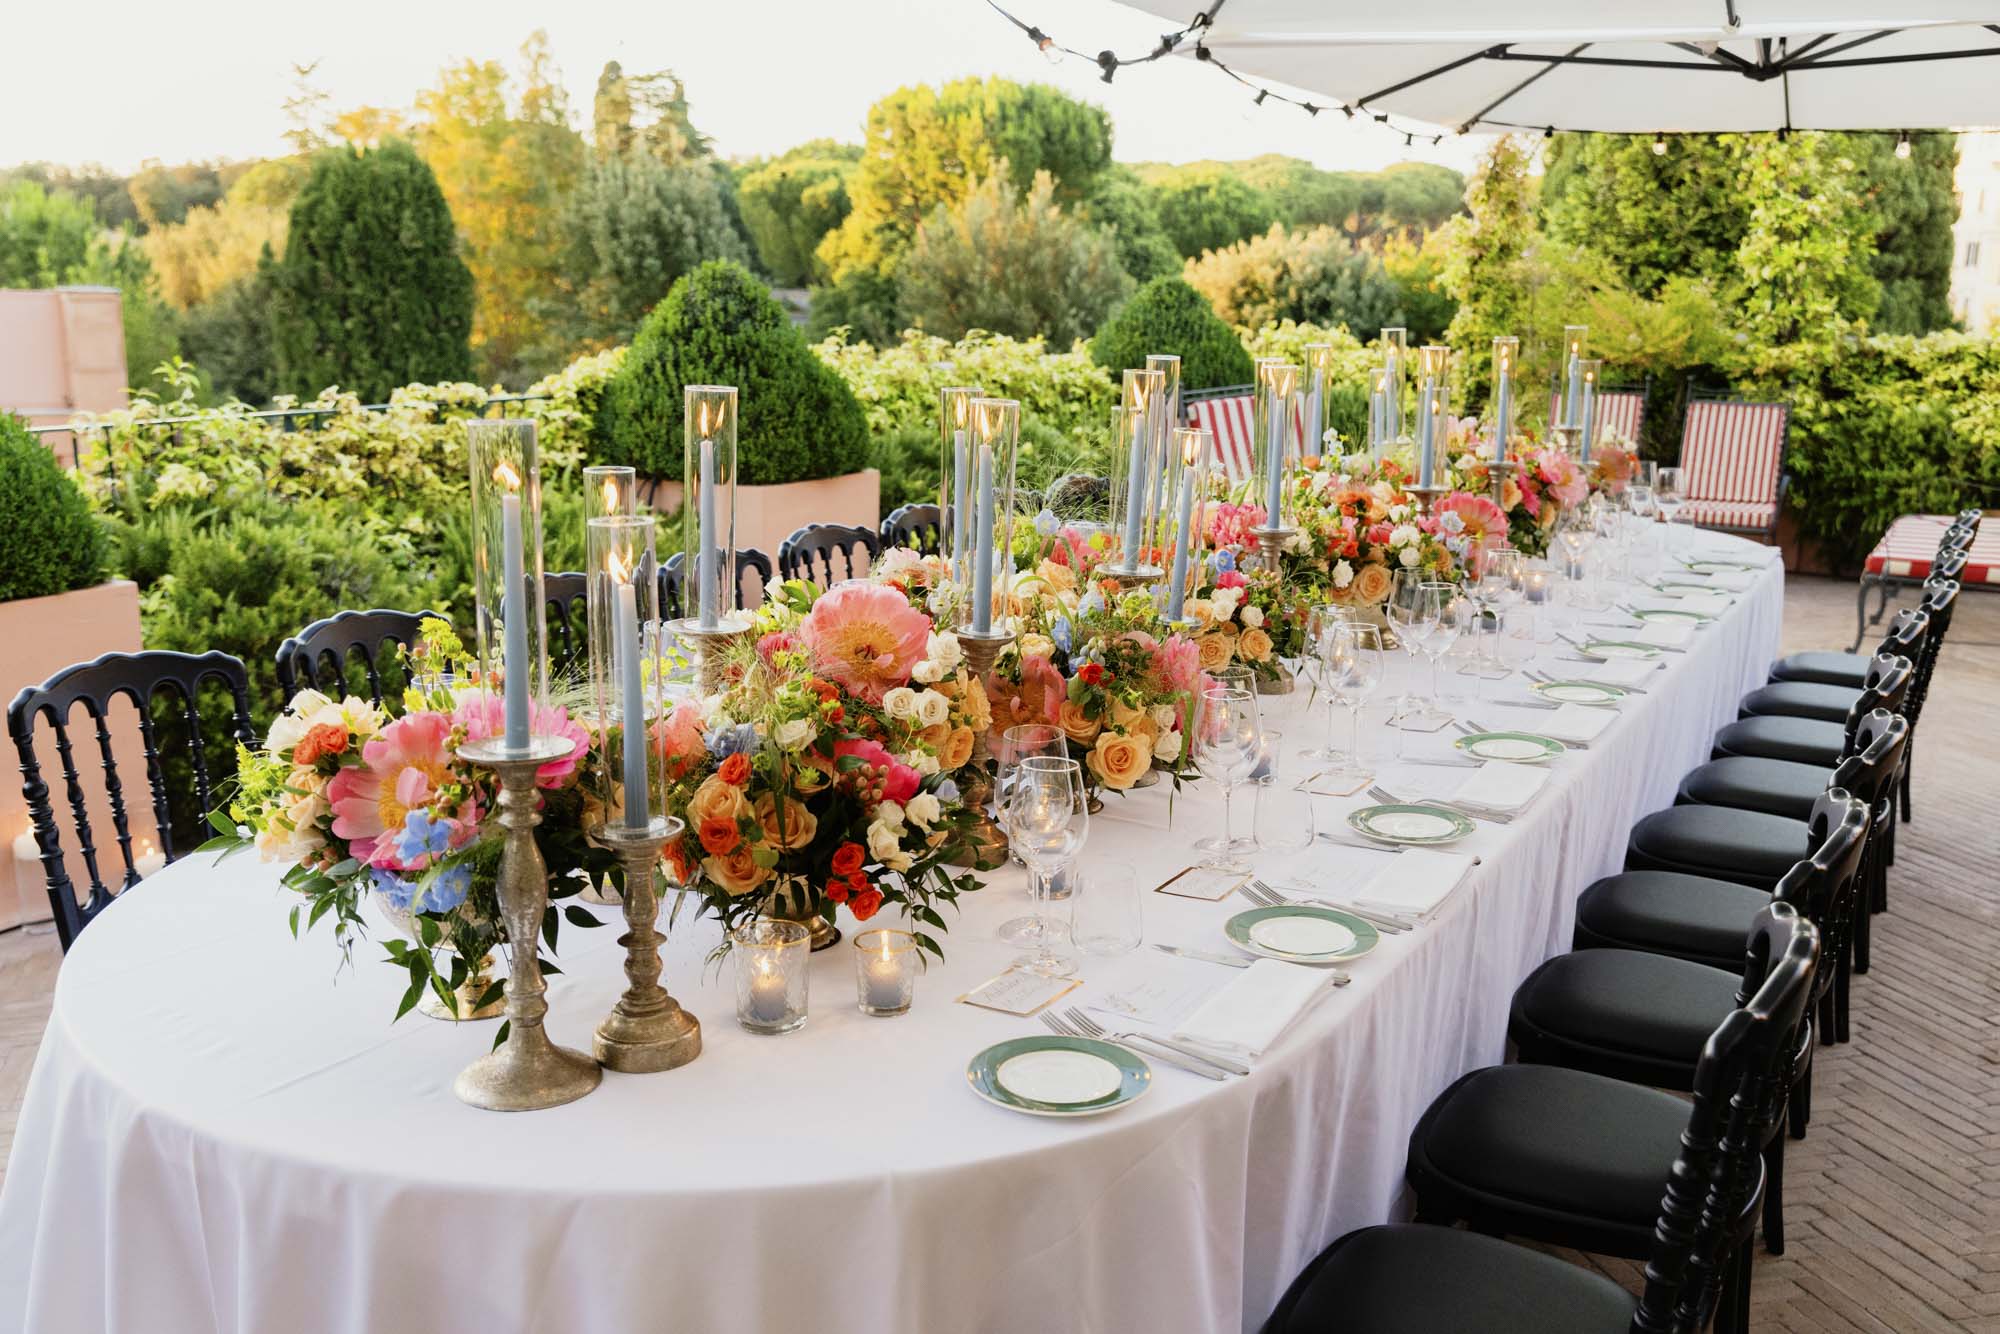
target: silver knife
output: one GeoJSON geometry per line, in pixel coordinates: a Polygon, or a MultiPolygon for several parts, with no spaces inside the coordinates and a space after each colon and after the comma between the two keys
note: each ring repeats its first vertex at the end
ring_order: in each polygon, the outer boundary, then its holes
{"type": "Polygon", "coordinates": [[[1167,954],[1235,968],[1248,968],[1253,960],[1159,943],[1154,943],[1153,948],[1167,954]]]}

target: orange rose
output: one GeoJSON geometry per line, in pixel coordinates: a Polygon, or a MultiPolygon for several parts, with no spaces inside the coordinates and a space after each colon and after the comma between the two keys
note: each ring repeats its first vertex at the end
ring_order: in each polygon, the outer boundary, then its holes
{"type": "Polygon", "coordinates": [[[1086,762],[1104,785],[1115,790],[1128,789],[1149,770],[1152,758],[1152,743],[1144,737],[1107,732],[1100,735],[1086,762]]]}
{"type": "Polygon", "coordinates": [[[992,721],[992,709],[985,690],[978,677],[968,677],[964,694],[961,703],[961,709],[969,726],[976,732],[984,732],[990,729],[992,721]]]}
{"type": "Polygon", "coordinates": [[[1233,655],[1234,648],[1231,639],[1219,633],[1202,635],[1197,641],[1200,668],[1204,671],[1213,671],[1227,664],[1233,655]]]}
{"type": "Polygon", "coordinates": [[[948,772],[962,767],[970,758],[975,742],[975,733],[971,727],[961,726],[952,731],[938,757],[941,770],[948,772]]]}
{"type": "Polygon", "coordinates": [[[751,773],[751,762],[747,755],[739,752],[731,755],[724,760],[718,770],[717,776],[724,782],[739,787],[747,783],[751,773]]]}
{"type": "Polygon", "coordinates": [[[701,821],[697,835],[705,852],[715,855],[725,855],[733,851],[740,843],[740,834],[734,819],[711,818],[701,821]]]}
{"type": "Polygon", "coordinates": [[[1087,745],[1097,737],[1102,727],[1101,721],[1086,716],[1082,704],[1066,699],[1059,705],[1058,724],[1070,740],[1087,745]]]}
{"type": "Polygon", "coordinates": [[[690,822],[698,828],[710,820],[727,820],[732,824],[750,814],[750,805],[741,787],[728,783],[718,774],[708,778],[698,787],[690,800],[688,809],[690,822]]]}
{"type": "Polygon", "coordinates": [[[754,890],[765,882],[772,873],[769,869],[759,866],[751,849],[747,844],[740,844],[726,855],[705,857],[702,864],[705,874],[726,893],[735,896],[754,890]]]}
{"type": "Polygon", "coordinates": [[[294,747],[293,764],[300,766],[312,766],[321,758],[337,755],[346,750],[350,742],[350,736],[345,726],[334,722],[312,726],[294,747]]]}
{"type": "Polygon", "coordinates": [[[854,876],[860,872],[865,862],[865,851],[859,843],[848,841],[837,848],[830,861],[830,869],[834,875],[844,878],[854,876]]]}
{"type": "Polygon", "coordinates": [[[1387,568],[1381,564],[1369,563],[1361,566],[1355,577],[1352,587],[1355,600],[1364,605],[1379,603],[1387,597],[1390,591],[1392,578],[1387,568]]]}
{"type": "Polygon", "coordinates": [[[918,734],[920,740],[934,751],[940,751],[950,735],[951,729],[949,722],[930,725],[922,729],[918,734]]]}

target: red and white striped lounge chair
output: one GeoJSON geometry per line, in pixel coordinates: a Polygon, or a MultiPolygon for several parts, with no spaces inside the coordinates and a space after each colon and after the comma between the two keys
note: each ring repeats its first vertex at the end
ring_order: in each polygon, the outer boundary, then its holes
{"type": "MultiPolygon", "coordinates": [[[[1183,402],[1189,425],[1210,431],[1218,457],[1232,485],[1249,481],[1253,468],[1253,396],[1248,386],[1183,394],[1183,402]]],[[[1295,412],[1294,436],[1304,432],[1303,406],[1295,412]]],[[[1317,453],[1316,447],[1308,443],[1306,453],[1317,453]]]]}
{"type": "MultiPolygon", "coordinates": [[[[1870,625],[1881,622],[1891,599],[1904,587],[1921,585],[1932,573],[1946,528],[1963,516],[1941,515],[1905,515],[1895,520],[1866,558],[1859,591],[1856,648],[1870,625]],[[1866,608],[1870,589],[1877,593],[1877,606],[1871,621],[1866,608]]],[[[2000,527],[1989,531],[1980,523],[1969,547],[1965,548],[1966,562],[1957,577],[1963,590],[1987,589],[2000,590],[2000,527]]]]}
{"type": "MultiPolygon", "coordinates": [[[[1623,388],[1604,387],[1596,395],[1598,432],[1612,431],[1625,440],[1636,444],[1639,440],[1645,412],[1646,391],[1643,387],[1623,388]]],[[[1552,393],[1548,421],[1553,424],[1560,422],[1563,405],[1562,393],[1552,393]]]]}
{"type": "Polygon", "coordinates": [[[1789,404],[1729,400],[1689,400],[1680,454],[1686,518],[1698,526],[1740,533],[1774,541],[1785,490],[1783,467],[1789,420],[1789,404]]]}

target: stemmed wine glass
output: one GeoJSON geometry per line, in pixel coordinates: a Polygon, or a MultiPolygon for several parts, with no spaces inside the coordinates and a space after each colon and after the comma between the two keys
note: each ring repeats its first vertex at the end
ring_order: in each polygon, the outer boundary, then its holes
{"type": "Polygon", "coordinates": [[[1344,763],[1324,773],[1337,785],[1364,782],[1370,774],[1362,765],[1359,744],[1360,713],[1384,676],[1384,655],[1379,628],[1355,621],[1337,625],[1330,631],[1322,657],[1322,677],[1337,703],[1349,709],[1349,744],[1344,763]]]}
{"type": "Polygon", "coordinates": [[[1472,601],[1453,582],[1427,581],[1422,586],[1425,595],[1435,609],[1435,615],[1429,619],[1420,644],[1430,666],[1430,696],[1424,712],[1432,724],[1453,716],[1443,706],[1438,666],[1462,634],[1471,632],[1476,609],[1472,601]]]}
{"type": "MultiPolygon", "coordinates": [[[[1040,756],[1064,757],[1067,744],[1060,728],[1046,724],[1021,724],[1005,729],[994,748],[997,768],[996,803],[999,824],[1005,829],[1009,820],[1009,809],[1016,773],[1026,760],[1040,756]]],[[[1029,868],[1029,891],[1035,910],[1004,922],[997,930],[998,938],[1009,943],[1028,944],[1036,940],[1045,919],[1040,908],[1048,899],[1048,886],[1043,877],[1029,868]]],[[[1010,855],[1026,864],[1017,849],[1010,855]]]]}
{"type": "Polygon", "coordinates": [[[1654,487],[1654,501],[1666,525],[1666,543],[1670,552],[1674,545],[1674,523],[1684,504],[1686,498],[1683,488],[1683,470],[1679,467],[1662,467],[1657,469],[1654,487]]]}
{"type": "Polygon", "coordinates": [[[1410,667],[1404,691],[1396,698],[1390,722],[1397,726],[1420,721],[1419,701],[1409,683],[1413,682],[1418,654],[1429,624],[1435,622],[1437,611],[1435,599],[1425,596],[1423,575],[1415,569],[1399,569],[1393,573],[1390,592],[1384,607],[1386,617],[1406,655],[1410,667]]]}
{"type": "MultiPolygon", "coordinates": [[[[1332,633],[1340,626],[1351,621],[1352,609],[1336,603],[1314,605],[1308,612],[1305,629],[1306,661],[1314,665],[1317,689],[1328,689],[1325,674],[1325,651],[1332,633]]],[[[1331,762],[1342,758],[1334,740],[1335,704],[1329,696],[1326,741],[1323,746],[1303,748],[1300,753],[1301,757],[1310,761],[1331,762]]]]}
{"type": "Polygon", "coordinates": [[[1195,760],[1202,775],[1223,785],[1225,823],[1220,837],[1199,840],[1195,847],[1209,854],[1200,864],[1205,868],[1237,873],[1250,870],[1241,858],[1256,848],[1255,839],[1235,837],[1232,816],[1232,800],[1235,787],[1249,777],[1262,755],[1262,738],[1255,694],[1238,688],[1220,687],[1203,691],[1199,717],[1194,730],[1195,760]]]}
{"type": "MultiPolygon", "coordinates": [[[[1045,883],[1070,865],[1081,851],[1088,836],[1087,796],[1079,763],[1066,757],[1034,756],[1023,760],[1016,769],[1008,806],[1008,838],[1034,874],[1045,883]]],[[[1032,952],[1016,960],[1014,965],[1048,976],[1065,976],[1075,969],[1075,959],[1056,946],[1064,924],[1042,911],[1038,903],[1032,952]]]]}

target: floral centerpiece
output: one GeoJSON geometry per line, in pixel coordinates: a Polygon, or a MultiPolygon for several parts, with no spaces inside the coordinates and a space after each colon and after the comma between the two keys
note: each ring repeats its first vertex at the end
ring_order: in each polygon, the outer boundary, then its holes
{"type": "Polygon", "coordinates": [[[761,914],[808,922],[830,944],[830,920],[843,905],[856,920],[869,920],[888,902],[905,907],[920,946],[937,955],[942,948],[924,928],[947,929],[937,909],[981,882],[951,870],[973,818],[954,781],[992,717],[982,684],[966,671],[957,640],[911,603],[918,585],[854,580],[822,593],[810,582],[788,581],[775,587],[755,617],[754,644],[743,647],[726,690],[705,700],[683,700],[657,726],[668,769],[668,807],[687,827],[664,851],[681,884],[697,890],[727,928],[761,914]]]}
{"type": "Polygon", "coordinates": [[[1622,494],[1634,474],[1639,456],[1639,445],[1614,427],[1607,425],[1600,429],[1598,441],[1592,451],[1587,473],[1590,491],[1616,496],[1622,494]]]}
{"type": "MultiPolygon", "coordinates": [[[[1282,660],[1299,656],[1303,649],[1306,613],[1318,593],[1314,582],[1260,567],[1244,572],[1235,549],[1223,548],[1212,552],[1205,563],[1205,586],[1199,594],[1186,600],[1185,613],[1196,625],[1200,669],[1211,673],[1233,662],[1249,668],[1263,686],[1290,678],[1282,660]]],[[[1295,563],[1298,552],[1283,557],[1288,565],[1295,563]]]]}
{"type": "MultiPolygon", "coordinates": [[[[1508,459],[1515,465],[1502,490],[1507,540],[1514,548],[1531,556],[1544,556],[1562,510],[1583,503],[1590,491],[1589,479],[1574,457],[1560,448],[1539,444],[1531,433],[1510,437],[1508,459]]],[[[1452,474],[1463,491],[1489,496],[1492,491],[1490,462],[1476,433],[1462,433],[1454,438],[1452,474]]]]}
{"type": "Polygon", "coordinates": [[[1300,471],[1295,508],[1303,540],[1284,555],[1286,582],[1312,596],[1359,607],[1379,606],[1390,593],[1394,570],[1413,568],[1440,579],[1456,579],[1459,563],[1490,518],[1469,502],[1479,499],[1454,492],[1440,498],[1434,515],[1419,517],[1406,489],[1411,470],[1406,460],[1394,455],[1328,455],[1306,460],[1300,471]]]}

